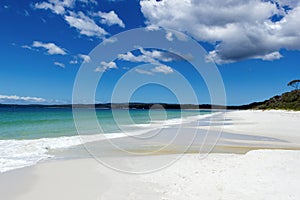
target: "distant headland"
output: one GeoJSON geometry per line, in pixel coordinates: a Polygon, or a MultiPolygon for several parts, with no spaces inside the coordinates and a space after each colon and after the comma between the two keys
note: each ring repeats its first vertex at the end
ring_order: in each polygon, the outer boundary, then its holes
{"type": "Polygon", "coordinates": [[[23,108],[73,108],[71,107],[80,108],[92,108],[94,107],[98,109],[162,109],[160,108],[169,109],[224,109],[237,110],[258,109],[267,110],[271,109],[294,110],[300,111],[300,90],[298,89],[288,92],[281,95],[274,96],[268,100],[261,102],[255,102],[250,104],[244,105],[230,106],[220,105],[202,104],[198,105],[192,104],[179,104],[157,103],[140,103],[136,102],[128,103],[114,103],[94,104],[96,105],[90,104],[73,104],[51,105],[31,104],[27,105],[15,104],[0,104],[0,107],[23,108]]]}

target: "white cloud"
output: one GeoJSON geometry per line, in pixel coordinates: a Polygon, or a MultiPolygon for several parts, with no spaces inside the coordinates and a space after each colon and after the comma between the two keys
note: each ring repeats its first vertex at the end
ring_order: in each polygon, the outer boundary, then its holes
{"type": "Polygon", "coordinates": [[[161,1],[151,0],[142,0],[140,3],[142,12],[147,20],[148,26],[169,28],[187,33],[199,41],[208,42],[215,45],[215,49],[209,53],[208,58],[213,58],[220,63],[234,62],[245,59],[258,58],[267,60],[280,58],[279,53],[274,56],[273,52],[278,52],[282,49],[293,50],[300,50],[300,34],[299,30],[300,18],[300,5],[299,1],[289,0],[242,0],[227,0],[223,1],[217,0],[205,0],[201,1],[195,0],[165,0],[161,1]],[[282,16],[282,20],[272,21],[274,15],[282,16]],[[288,5],[292,10],[287,11],[281,6],[288,5]],[[279,2],[279,7],[275,2],[279,2]]]}
{"type": "Polygon", "coordinates": [[[62,68],[65,68],[65,65],[62,63],[58,62],[54,62],[54,65],[58,66],[62,68]]]}
{"type": "Polygon", "coordinates": [[[91,3],[89,4],[93,4],[97,5],[99,3],[95,0],[78,0],[83,3],[87,4],[91,3]]]}
{"type": "Polygon", "coordinates": [[[133,53],[129,52],[128,52],[124,54],[120,54],[118,55],[118,59],[132,62],[140,62],[149,63],[155,66],[151,70],[139,69],[134,70],[138,73],[143,74],[152,75],[155,73],[159,73],[168,74],[173,73],[173,69],[172,68],[161,63],[162,62],[169,62],[174,61],[173,58],[169,53],[156,50],[148,51],[142,48],[139,48],[140,55],[134,55],[133,53]]]}
{"type": "Polygon", "coordinates": [[[70,64],[78,64],[78,61],[76,56],[74,59],[69,61],[70,64]]]}
{"type": "Polygon", "coordinates": [[[230,62],[234,62],[230,60],[226,60],[226,61],[221,59],[216,51],[217,50],[212,50],[214,51],[211,51],[207,54],[205,58],[206,62],[214,62],[220,64],[228,63],[230,62]]]}
{"type": "Polygon", "coordinates": [[[144,50],[143,48],[139,48],[140,54],[142,55],[134,55],[130,52],[128,52],[124,54],[120,54],[118,55],[118,59],[133,62],[142,62],[154,64],[158,64],[161,62],[159,61],[167,62],[171,62],[172,60],[172,58],[168,56],[164,56],[166,55],[161,51],[156,50],[148,51],[144,50]]]}
{"type": "Polygon", "coordinates": [[[119,54],[118,57],[118,59],[132,62],[145,62],[145,61],[144,57],[140,56],[136,56],[131,53],[132,52],[128,52],[124,54],[119,54]]]}
{"type": "Polygon", "coordinates": [[[261,58],[263,60],[269,60],[267,61],[277,60],[283,57],[280,53],[281,52],[276,51],[278,52],[273,52],[269,54],[265,55],[261,57],[258,58],[261,58]]]}
{"type": "Polygon", "coordinates": [[[77,64],[81,62],[83,63],[87,63],[91,62],[91,57],[87,55],[83,54],[78,54],[77,56],[73,56],[73,59],[68,63],[73,64],[77,64]]]}
{"type": "Polygon", "coordinates": [[[119,40],[115,37],[109,37],[111,38],[107,38],[102,41],[102,42],[104,45],[109,44],[111,44],[116,42],[119,40]]]}
{"type": "MultiPolygon", "coordinates": [[[[91,4],[98,4],[96,0],[49,0],[43,2],[37,3],[33,6],[38,9],[43,9],[47,10],[48,9],[50,10],[54,13],[62,16],[68,24],[72,27],[76,28],[80,33],[80,34],[85,35],[89,37],[93,37],[95,36],[103,39],[105,35],[109,34],[104,30],[104,29],[97,25],[97,23],[90,17],[86,15],[82,12],[80,11],[77,13],[74,12],[74,8],[76,3],[91,4]]],[[[111,23],[115,21],[110,20],[115,20],[119,19],[120,18],[115,18],[114,13],[117,16],[112,10],[112,14],[107,13],[108,15],[103,18],[103,20],[107,20],[107,23],[111,23]]],[[[83,5],[84,7],[87,5],[83,5]]],[[[116,21],[114,22],[116,23],[118,22],[116,21]]],[[[92,15],[94,14],[89,14],[92,15]]]]}
{"type": "Polygon", "coordinates": [[[145,29],[148,31],[155,31],[160,29],[159,26],[153,25],[154,24],[150,24],[148,25],[147,25],[145,29]]]}
{"type": "Polygon", "coordinates": [[[173,60],[170,56],[166,56],[167,54],[161,51],[156,50],[148,51],[144,50],[143,48],[139,48],[140,51],[145,57],[150,59],[151,58],[157,60],[157,61],[170,62],[173,60]]]}
{"type": "Polygon", "coordinates": [[[150,75],[154,75],[155,73],[170,74],[174,72],[174,71],[171,67],[164,65],[160,64],[154,67],[155,68],[147,69],[143,69],[139,68],[135,69],[136,72],[140,74],[150,75]]]}
{"type": "Polygon", "coordinates": [[[22,45],[21,47],[25,49],[33,50],[33,48],[31,46],[27,45],[22,45]]]}
{"type": "Polygon", "coordinates": [[[76,28],[80,33],[80,34],[88,36],[95,36],[101,38],[108,34],[105,30],[97,25],[94,20],[87,16],[82,12],[77,13],[77,14],[73,12],[70,12],[70,14],[64,16],[66,21],[67,21],[70,26],[76,28]]]}
{"type": "Polygon", "coordinates": [[[173,41],[173,33],[171,32],[167,32],[166,37],[167,40],[169,41],[173,41]]]}
{"type": "Polygon", "coordinates": [[[76,28],[80,34],[85,35],[89,37],[97,37],[103,39],[109,34],[101,27],[95,22],[94,18],[100,19],[100,23],[105,24],[110,26],[114,25],[118,25],[123,28],[125,28],[125,24],[114,11],[107,12],[102,12],[100,11],[96,13],[90,12],[85,13],[81,11],[74,11],[75,4],[81,3],[83,8],[87,6],[82,4],[93,4],[97,5],[99,3],[95,0],[47,0],[49,1],[39,2],[34,4],[34,7],[37,9],[51,10],[54,14],[61,15],[70,26],[76,28]]]}
{"type": "Polygon", "coordinates": [[[32,47],[41,48],[42,48],[46,49],[48,54],[53,55],[57,54],[60,55],[66,55],[67,53],[61,48],[56,45],[57,44],[51,43],[45,43],[38,41],[34,41],[32,45],[32,47]]]}
{"type": "Polygon", "coordinates": [[[97,1],[95,0],[50,0],[46,1],[37,3],[34,4],[34,7],[38,9],[42,9],[46,10],[48,9],[52,11],[53,13],[61,15],[65,14],[68,10],[74,8],[76,2],[80,2],[86,4],[96,4],[97,6],[97,1]]]}
{"type": "Polygon", "coordinates": [[[24,97],[15,95],[0,95],[0,101],[9,102],[15,101],[18,102],[18,101],[21,102],[34,102],[38,103],[45,102],[46,100],[42,98],[34,97],[27,97],[29,96],[24,97]]]}
{"type": "Polygon", "coordinates": [[[83,54],[78,54],[78,57],[82,59],[84,63],[89,63],[91,61],[91,57],[87,55],[83,54]]]}
{"type": "Polygon", "coordinates": [[[174,72],[172,68],[168,66],[164,65],[160,65],[155,67],[150,71],[156,72],[154,73],[158,73],[169,74],[174,72]]]}
{"type": "Polygon", "coordinates": [[[118,69],[118,68],[115,62],[112,61],[107,63],[107,62],[102,61],[101,64],[101,66],[96,68],[94,71],[97,72],[104,72],[110,69],[118,69]]]}
{"type": "Polygon", "coordinates": [[[48,9],[52,11],[53,13],[60,14],[64,14],[66,12],[66,8],[73,8],[75,4],[75,0],[50,0],[45,2],[37,3],[35,4],[35,8],[39,9],[43,9],[47,10],[48,9]]]}
{"type": "Polygon", "coordinates": [[[141,69],[137,68],[139,69],[135,69],[136,72],[140,74],[151,75],[153,75],[153,72],[147,70],[141,69]]]}
{"type": "Polygon", "coordinates": [[[121,26],[119,27],[125,28],[125,24],[123,22],[114,11],[111,11],[107,13],[99,11],[99,12],[94,15],[98,16],[102,18],[100,21],[102,24],[106,24],[110,26],[115,25],[115,24],[121,26]]]}

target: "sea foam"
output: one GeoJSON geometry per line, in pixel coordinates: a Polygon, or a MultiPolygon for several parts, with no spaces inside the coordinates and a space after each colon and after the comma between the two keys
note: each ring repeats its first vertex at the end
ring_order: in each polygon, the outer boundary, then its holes
{"type": "Polygon", "coordinates": [[[165,128],[183,123],[187,123],[201,119],[206,118],[215,114],[211,114],[192,116],[181,118],[170,119],[161,121],[152,121],[152,124],[135,124],[134,126],[139,129],[134,130],[130,129],[128,131],[131,133],[113,133],[105,134],[85,135],[69,136],[53,138],[30,139],[24,140],[0,140],[0,173],[1,173],[16,169],[34,165],[43,160],[55,157],[49,153],[50,150],[65,149],[86,143],[106,139],[110,139],[142,134],[148,131],[164,127],[165,128]]]}
{"type": "Polygon", "coordinates": [[[63,149],[68,148],[82,144],[87,142],[91,142],[107,138],[112,138],[125,137],[125,135],[121,133],[117,133],[115,134],[103,134],[83,136],[57,137],[59,138],[48,138],[25,140],[0,140],[0,171],[1,173],[15,169],[21,168],[29,166],[34,165],[40,161],[53,157],[54,156],[49,154],[49,150],[63,149]]]}

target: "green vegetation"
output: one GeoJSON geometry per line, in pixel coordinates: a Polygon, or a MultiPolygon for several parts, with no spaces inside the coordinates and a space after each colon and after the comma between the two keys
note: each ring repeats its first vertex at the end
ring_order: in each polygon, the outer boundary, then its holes
{"type": "Polygon", "coordinates": [[[299,88],[300,80],[294,80],[290,81],[287,85],[294,88],[294,89],[298,90],[299,88]]]}
{"type": "Polygon", "coordinates": [[[255,107],[253,108],[258,109],[276,109],[291,110],[295,110],[300,111],[300,90],[297,89],[290,92],[285,93],[279,96],[276,96],[262,103],[262,104],[255,107]]]}
{"type": "Polygon", "coordinates": [[[273,97],[270,99],[263,102],[256,102],[249,104],[245,105],[233,106],[217,105],[205,104],[196,105],[192,104],[178,104],[156,103],[133,103],[135,102],[127,103],[114,103],[98,104],[94,105],[92,104],[81,104],[49,105],[28,105],[6,104],[1,104],[0,102],[0,107],[19,108],[73,108],[71,107],[80,108],[87,108],[108,109],[159,109],[163,107],[165,109],[208,109],[206,110],[213,109],[227,109],[234,110],[236,109],[241,110],[254,109],[269,110],[273,109],[282,110],[291,110],[300,111],[300,90],[299,88],[300,84],[300,80],[291,80],[287,85],[291,87],[295,88],[295,90],[273,97]]]}

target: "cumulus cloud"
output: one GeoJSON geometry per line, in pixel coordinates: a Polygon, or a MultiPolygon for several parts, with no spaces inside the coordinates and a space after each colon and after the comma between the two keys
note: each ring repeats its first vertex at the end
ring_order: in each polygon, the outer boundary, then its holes
{"type": "Polygon", "coordinates": [[[222,1],[218,0],[205,0],[201,1],[195,0],[165,0],[161,1],[151,0],[142,0],[140,3],[142,12],[147,20],[148,26],[169,28],[187,33],[198,41],[210,42],[216,48],[210,52],[207,58],[209,60],[213,59],[219,63],[225,63],[248,59],[257,58],[267,60],[280,59],[280,49],[295,50],[300,50],[300,33],[298,29],[300,22],[300,6],[299,1],[289,0],[226,0],[222,1]],[[283,6],[289,6],[289,11],[283,6]]]}
{"type": "Polygon", "coordinates": [[[101,18],[100,22],[103,24],[106,24],[110,26],[114,25],[118,25],[123,28],[125,28],[125,24],[123,22],[114,11],[111,11],[107,13],[99,11],[98,13],[94,14],[95,15],[100,17],[101,18]]]}
{"type": "Polygon", "coordinates": [[[105,30],[97,25],[94,20],[87,16],[82,12],[76,13],[72,12],[71,11],[69,15],[65,15],[65,19],[71,27],[73,27],[77,29],[80,33],[80,34],[88,36],[95,36],[101,38],[108,34],[105,30]]]}
{"type": "Polygon", "coordinates": [[[101,64],[101,66],[96,68],[94,71],[97,72],[103,72],[107,71],[111,69],[118,69],[118,68],[115,62],[111,61],[112,62],[106,62],[102,61],[101,64]]]}
{"type": "Polygon", "coordinates": [[[109,35],[104,29],[97,24],[95,20],[99,21],[98,23],[105,24],[109,26],[115,25],[119,25],[120,27],[125,28],[125,24],[114,11],[106,12],[102,12],[100,11],[96,13],[91,11],[85,12],[79,11],[78,6],[77,6],[75,10],[75,5],[81,5],[82,7],[86,6],[81,4],[98,4],[96,0],[50,0],[46,1],[40,2],[34,4],[34,8],[39,9],[49,10],[58,15],[62,16],[67,23],[72,27],[77,29],[80,34],[90,37],[97,37],[105,40],[105,36],[109,35]],[[100,17],[100,22],[99,19],[100,17]]]}
{"type": "Polygon", "coordinates": [[[153,75],[153,72],[143,69],[138,68],[134,70],[136,71],[136,72],[140,74],[151,75],[153,75]]]}
{"type": "Polygon", "coordinates": [[[111,44],[116,42],[119,40],[115,37],[109,37],[111,38],[107,38],[102,41],[102,42],[104,45],[109,44],[111,44]]]}
{"type": "Polygon", "coordinates": [[[1,95],[0,93],[0,101],[3,102],[11,103],[14,102],[26,102],[24,103],[28,102],[39,103],[46,102],[46,100],[42,98],[37,97],[33,97],[25,96],[25,97],[14,95],[1,95]]]}
{"type": "Polygon", "coordinates": [[[149,69],[143,69],[139,68],[135,69],[136,72],[140,74],[150,75],[154,75],[155,73],[170,74],[174,72],[174,71],[171,67],[164,65],[160,64],[162,65],[158,65],[153,68],[149,69]]]}
{"type": "Polygon", "coordinates": [[[87,55],[83,54],[79,54],[75,56],[73,56],[73,59],[68,63],[73,64],[77,64],[81,62],[86,63],[92,62],[91,61],[91,57],[87,55]]]}
{"type": "Polygon", "coordinates": [[[170,62],[173,61],[172,57],[166,55],[170,55],[164,52],[156,50],[148,51],[142,48],[139,48],[140,55],[134,55],[133,53],[129,52],[128,52],[124,54],[120,54],[118,55],[118,59],[133,62],[142,62],[154,64],[160,64],[160,61],[166,62],[170,62]]]}
{"type": "Polygon", "coordinates": [[[146,58],[150,58],[154,59],[158,61],[169,62],[173,61],[173,60],[169,53],[168,53],[161,51],[156,50],[148,51],[144,50],[146,49],[140,48],[139,49],[142,55],[146,57],[146,58]]]}
{"type": "Polygon", "coordinates": [[[131,53],[132,52],[128,52],[124,54],[119,54],[118,57],[118,59],[126,61],[135,62],[148,62],[145,60],[147,59],[142,56],[136,56],[131,53]]]}
{"type": "Polygon", "coordinates": [[[166,37],[167,40],[169,41],[173,41],[173,33],[171,32],[167,32],[166,37]]]}
{"type": "Polygon", "coordinates": [[[43,9],[47,10],[48,9],[52,11],[53,13],[58,14],[64,14],[66,12],[66,8],[73,8],[75,3],[75,0],[50,0],[48,1],[37,3],[33,6],[38,9],[43,9]]]}
{"type": "MultiPolygon", "coordinates": [[[[32,47],[39,48],[41,48],[46,49],[48,54],[53,55],[57,54],[60,55],[66,55],[67,53],[66,54],[65,50],[53,43],[45,43],[38,41],[34,41],[32,45],[32,47]]],[[[24,48],[26,48],[25,46],[24,48]]]]}
{"type": "Polygon", "coordinates": [[[155,31],[160,29],[160,27],[156,25],[150,24],[148,24],[145,29],[148,31],[155,31]]]}
{"type": "Polygon", "coordinates": [[[58,62],[54,62],[54,65],[58,66],[62,68],[65,68],[65,65],[62,63],[58,62]]]}
{"type": "Polygon", "coordinates": [[[153,72],[158,73],[169,74],[174,72],[172,68],[168,66],[164,65],[160,65],[155,67],[152,69],[153,72]]]}
{"type": "Polygon", "coordinates": [[[118,55],[118,59],[126,61],[135,62],[149,63],[153,65],[155,67],[149,70],[142,69],[138,69],[134,70],[138,73],[143,74],[152,75],[155,73],[159,73],[168,74],[173,73],[173,69],[172,68],[161,63],[162,62],[169,62],[174,61],[175,57],[171,54],[170,53],[156,50],[150,50],[148,51],[142,48],[139,48],[139,55],[135,55],[131,52],[128,52],[124,54],[120,54],[118,55]]]}
{"type": "Polygon", "coordinates": [[[86,4],[97,4],[97,1],[95,0],[47,0],[49,1],[39,2],[34,4],[34,6],[36,9],[40,9],[49,10],[56,14],[62,15],[66,13],[68,9],[70,9],[74,8],[76,2],[78,2],[86,4]]]}
{"type": "Polygon", "coordinates": [[[281,52],[276,51],[278,52],[273,52],[269,54],[265,55],[261,57],[259,57],[260,59],[265,60],[272,61],[273,60],[277,60],[283,57],[280,53],[281,52]]]}
{"type": "Polygon", "coordinates": [[[78,57],[82,59],[84,63],[89,63],[91,61],[91,57],[87,55],[83,54],[78,54],[78,57]]]}

